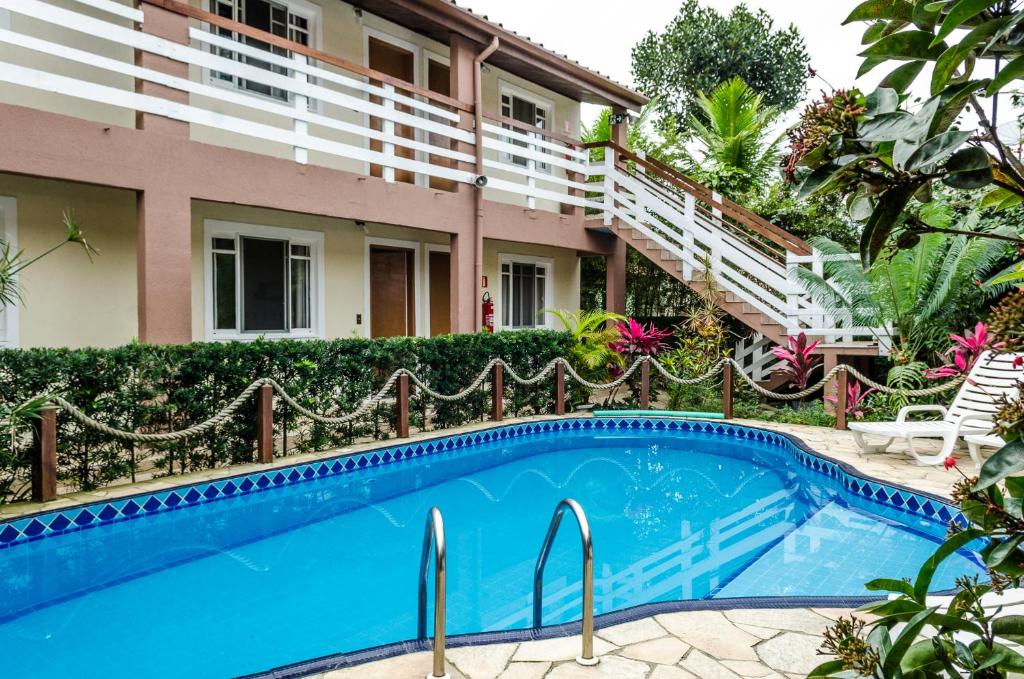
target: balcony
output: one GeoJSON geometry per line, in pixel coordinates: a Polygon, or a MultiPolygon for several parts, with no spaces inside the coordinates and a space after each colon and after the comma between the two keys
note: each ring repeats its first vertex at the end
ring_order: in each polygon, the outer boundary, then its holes
{"type": "Polygon", "coordinates": [[[186,124],[192,141],[237,149],[450,193],[487,176],[486,199],[549,212],[582,215],[581,208],[601,206],[585,197],[588,153],[577,140],[509,117],[474,109],[473,105],[264,31],[226,19],[175,0],[146,0],[137,8],[111,0],[0,0],[0,11],[12,18],[0,24],[0,79],[3,101],[132,129],[140,115],[186,124]],[[482,149],[482,172],[477,171],[477,150],[482,149]]]}

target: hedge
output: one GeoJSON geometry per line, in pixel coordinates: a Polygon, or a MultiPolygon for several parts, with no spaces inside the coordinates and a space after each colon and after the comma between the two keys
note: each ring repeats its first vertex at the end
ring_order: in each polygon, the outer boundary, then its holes
{"type": "MultiPolygon", "coordinates": [[[[566,356],[572,340],[569,334],[540,330],[418,338],[252,341],[161,346],[136,344],[110,349],[48,349],[0,350],[0,402],[19,403],[41,393],[60,394],[97,419],[119,428],[140,431],[170,431],[206,420],[258,377],[273,377],[306,408],[320,413],[349,413],[369,394],[377,391],[396,368],[407,367],[433,388],[445,394],[460,391],[495,357],[501,357],[520,374],[531,375],[557,356],[566,356]]],[[[139,449],[82,427],[62,413],[58,418],[58,474],[64,491],[94,489],[117,480],[134,479],[141,466],[149,470],[146,475],[166,475],[253,461],[256,435],[256,404],[253,398],[231,420],[208,434],[173,443],[139,449]]],[[[275,406],[274,421],[279,453],[308,452],[344,445],[360,437],[386,438],[393,427],[394,409],[383,405],[355,424],[332,428],[308,422],[280,401],[275,406]]],[[[461,425],[484,417],[490,406],[489,394],[482,391],[455,403],[414,396],[411,406],[413,425],[422,427],[429,415],[431,427],[439,429],[461,425]]],[[[0,445],[0,503],[25,497],[30,466],[30,437],[21,436],[0,445]]],[[[553,401],[553,379],[534,388],[518,387],[506,379],[506,410],[513,415],[549,411],[553,401]]]]}

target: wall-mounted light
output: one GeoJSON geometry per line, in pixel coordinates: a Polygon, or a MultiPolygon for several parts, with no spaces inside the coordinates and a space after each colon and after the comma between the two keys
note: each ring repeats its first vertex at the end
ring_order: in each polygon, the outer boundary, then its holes
{"type": "Polygon", "coordinates": [[[475,186],[479,188],[483,188],[487,186],[488,182],[488,178],[484,175],[480,175],[475,177],[473,182],[475,186]]]}
{"type": "Polygon", "coordinates": [[[365,234],[369,233],[368,232],[368,228],[366,222],[361,220],[355,220],[355,226],[365,234]]]}
{"type": "Polygon", "coordinates": [[[628,121],[629,117],[627,113],[614,113],[610,115],[610,125],[619,125],[624,123],[628,121]]]}

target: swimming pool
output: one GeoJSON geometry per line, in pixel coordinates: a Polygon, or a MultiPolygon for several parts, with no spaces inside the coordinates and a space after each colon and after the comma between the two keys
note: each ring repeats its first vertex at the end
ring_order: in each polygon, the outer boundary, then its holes
{"type": "MultiPolygon", "coordinates": [[[[876,576],[910,577],[941,540],[955,509],[932,497],[868,480],[781,434],[735,425],[650,418],[585,418],[509,425],[278,469],[0,523],[0,640],[6,678],[72,675],[78,677],[235,676],[409,640],[416,636],[417,574],[425,514],[435,504],[444,514],[448,548],[448,630],[451,635],[529,629],[533,565],[554,507],[564,496],[576,498],[587,512],[594,538],[595,604],[600,626],[660,607],[736,605],[832,602],[864,596],[863,583],[876,576]]],[[[545,579],[544,625],[576,621],[580,608],[580,546],[570,519],[555,541],[545,579]]],[[[983,573],[974,555],[965,551],[946,562],[935,578],[936,589],[950,588],[956,575],[983,573]]]]}

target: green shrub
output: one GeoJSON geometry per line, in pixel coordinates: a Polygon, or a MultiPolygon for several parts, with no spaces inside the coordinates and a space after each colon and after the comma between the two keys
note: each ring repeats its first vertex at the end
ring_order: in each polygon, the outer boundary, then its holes
{"type": "MultiPolygon", "coordinates": [[[[254,341],[161,346],[136,344],[115,348],[0,350],[0,403],[10,406],[44,393],[59,394],[95,418],[116,428],[149,432],[179,430],[209,418],[257,378],[273,377],[303,406],[316,412],[340,415],[354,410],[364,398],[376,392],[396,369],[405,367],[440,393],[454,393],[466,387],[493,357],[500,357],[522,375],[532,375],[557,356],[566,356],[571,346],[571,335],[549,331],[519,331],[420,338],[254,341]]],[[[253,397],[227,422],[208,433],[169,444],[136,447],[85,428],[64,413],[58,417],[58,474],[63,487],[72,490],[90,490],[120,479],[133,479],[143,459],[156,474],[173,474],[253,461],[256,436],[256,401],[253,397]]],[[[278,399],[274,412],[275,433],[286,453],[327,449],[350,442],[357,437],[386,438],[394,426],[394,408],[383,404],[352,424],[334,427],[310,423],[278,399]]],[[[413,425],[422,427],[429,413],[431,428],[449,428],[483,418],[490,408],[490,395],[482,390],[455,403],[415,395],[410,406],[413,425]]],[[[23,436],[0,442],[0,502],[23,498],[27,491],[30,437],[23,436]]],[[[543,412],[553,404],[554,379],[533,387],[519,387],[506,377],[506,410],[511,416],[543,412]]]]}

